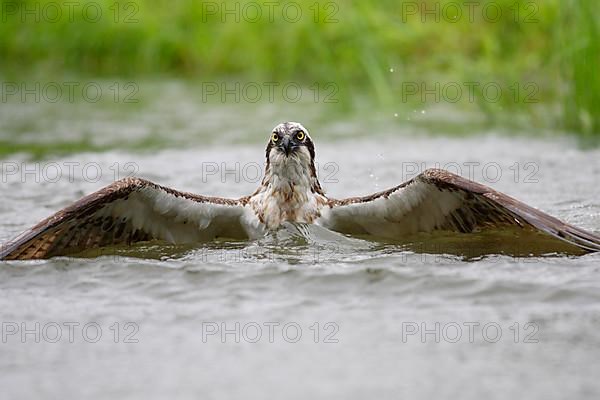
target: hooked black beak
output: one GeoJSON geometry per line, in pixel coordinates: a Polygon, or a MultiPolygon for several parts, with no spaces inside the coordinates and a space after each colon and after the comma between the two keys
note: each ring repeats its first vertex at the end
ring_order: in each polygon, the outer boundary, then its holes
{"type": "Polygon", "coordinates": [[[294,145],[293,144],[288,136],[284,136],[281,141],[279,147],[285,152],[286,156],[290,156],[289,155],[293,149],[294,145]]]}

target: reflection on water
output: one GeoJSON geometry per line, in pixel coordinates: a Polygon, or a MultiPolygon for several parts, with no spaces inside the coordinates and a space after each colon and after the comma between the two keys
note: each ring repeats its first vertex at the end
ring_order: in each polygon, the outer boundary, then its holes
{"type": "Polygon", "coordinates": [[[196,243],[181,245],[175,245],[160,241],[145,242],[86,250],[72,255],[74,257],[92,258],[101,256],[128,257],[162,260],[184,259],[201,263],[211,262],[232,263],[280,262],[309,264],[313,263],[337,261],[353,261],[379,253],[386,254],[419,254],[443,257],[455,256],[467,261],[477,260],[489,255],[507,255],[515,258],[576,256],[587,253],[577,247],[544,234],[516,229],[506,229],[498,231],[467,234],[447,232],[413,235],[393,240],[368,236],[357,236],[343,235],[316,225],[285,223],[281,228],[258,240],[243,240],[231,241],[223,238],[205,243],[196,243]]]}
{"type": "MultiPolygon", "coordinates": [[[[349,237],[310,226],[293,225],[257,241],[219,241],[182,247],[152,242],[42,261],[0,263],[0,306],[5,337],[0,345],[3,391],[7,398],[64,397],[105,398],[107,391],[115,398],[222,397],[264,398],[264,387],[274,396],[346,398],[457,397],[468,399],[522,397],[524,386],[530,399],[597,398],[600,394],[597,376],[600,341],[600,254],[573,256],[568,248],[555,249],[545,238],[512,232],[490,235],[435,234],[395,242],[349,237]],[[89,340],[95,326],[82,336],[82,328],[91,322],[101,328],[102,336],[95,342],[89,340]],[[21,335],[21,328],[32,330],[40,322],[39,341],[34,334],[21,335]],[[78,323],[72,342],[64,323],[78,323]],[[62,325],[62,338],[52,343],[54,328],[62,325]],[[300,328],[302,336],[294,341],[293,328],[300,328]],[[133,330],[137,342],[123,341],[133,330]],[[262,327],[262,336],[256,340],[256,326],[262,327]],[[275,331],[269,341],[269,323],[275,331]],[[456,339],[457,325],[463,335],[456,339]]],[[[498,136],[490,130],[477,136],[455,138],[419,136],[411,128],[387,122],[354,124],[339,118],[324,119],[307,108],[288,113],[276,108],[228,113],[235,108],[220,107],[218,113],[188,105],[166,91],[160,107],[140,105],[134,114],[111,119],[116,110],[88,109],[70,116],[63,109],[54,120],[30,109],[1,108],[0,137],[9,138],[17,120],[31,120],[22,140],[76,140],[88,134],[94,142],[111,144],[157,137],[176,145],[151,152],[125,148],[91,153],[87,147],[73,154],[32,161],[22,154],[5,155],[1,162],[0,241],[7,240],[58,209],[126,174],[132,162],[137,175],[186,191],[237,198],[253,192],[259,182],[242,173],[244,165],[262,163],[269,130],[280,120],[296,119],[306,123],[315,142],[320,177],[328,194],[337,198],[371,193],[398,184],[423,168],[444,165],[585,229],[600,232],[600,150],[582,150],[564,137],[545,140],[498,136]],[[50,181],[48,163],[58,164],[61,175],[50,181]]]]}
{"type": "Polygon", "coordinates": [[[402,247],[417,253],[438,254],[449,254],[459,256],[466,260],[478,259],[487,255],[505,255],[518,258],[531,257],[581,255],[586,253],[579,248],[544,234],[516,229],[506,229],[495,232],[480,232],[471,234],[451,233],[441,232],[430,235],[419,235],[412,238],[407,238],[402,247]]]}

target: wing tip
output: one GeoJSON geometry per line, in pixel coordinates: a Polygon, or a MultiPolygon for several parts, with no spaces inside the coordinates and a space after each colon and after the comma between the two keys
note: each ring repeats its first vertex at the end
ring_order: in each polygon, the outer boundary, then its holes
{"type": "Polygon", "coordinates": [[[586,250],[590,252],[600,252],[600,235],[593,232],[587,231],[583,229],[573,226],[567,224],[565,229],[559,233],[562,238],[570,243],[574,244],[578,247],[582,249],[586,250]]]}

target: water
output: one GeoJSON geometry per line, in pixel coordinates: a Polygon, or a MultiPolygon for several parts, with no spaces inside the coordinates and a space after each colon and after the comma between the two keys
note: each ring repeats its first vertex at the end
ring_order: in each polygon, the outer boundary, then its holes
{"type": "MultiPolygon", "coordinates": [[[[499,254],[476,255],[483,239],[475,238],[457,252],[351,238],[310,227],[291,226],[257,242],[227,241],[189,246],[144,245],[134,249],[116,249],[109,255],[24,262],[0,262],[0,305],[3,335],[0,350],[1,381],[5,398],[81,397],[86,398],[272,398],[413,398],[458,397],[466,399],[522,397],[551,399],[599,397],[600,360],[600,254],[573,256],[561,254],[528,257],[499,254]]],[[[447,138],[410,135],[405,127],[381,123],[372,137],[364,134],[366,127],[337,120],[323,125],[307,124],[316,143],[320,177],[329,195],[337,197],[365,194],[397,184],[425,167],[443,166],[494,187],[572,223],[591,230],[600,231],[600,150],[580,150],[575,143],[565,138],[541,139],[508,138],[489,131],[478,137],[447,138]]],[[[8,239],[52,212],[130,172],[165,185],[204,194],[238,197],[251,192],[257,184],[253,168],[263,165],[264,149],[270,127],[288,116],[269,109],[253,119],[245,137],[243,128],[230,122],[219,128],[214,113],[202,112],[195,116],[180,110],[171,117],[175,144],[189,136],[188,146],[148,151],[129,150],[79,153],[34,162],[19,154],[4,157],[0,210],[0,242],[8,239]],[[56,180],[50,164],[55,162],[61,175],[56,180]]],[[[146,138],[167,128],[154,124],[171,109],[141,115],[143,122],[124,122],[124,129],[146,138]]],[[[113,145],[124,135],[87,110],[93,140],[113,145]]],[[[70,140],[63,123],[48,128],[55,137],[70,140]]],[[[48,110],[24,110],[30,117],[44,115],[48,110]]],[[[34,118],[25,131],[38,129],[34,118]]],[[[66,117],[67,123],[84,117],[75,115],[66,117]]],[[[4,118],[4,136],[11,122],[4,118]]]]}

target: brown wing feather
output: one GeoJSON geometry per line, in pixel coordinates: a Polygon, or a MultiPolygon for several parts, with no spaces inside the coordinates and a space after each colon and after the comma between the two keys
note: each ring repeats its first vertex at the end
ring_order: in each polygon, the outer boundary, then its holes
{"type": "Polygon", "coordinates": [[[444,170],[430,169],[411,180],[390,189],[367,196],[329,201],[330,215],[324,219],[323,225],[335,230],[363,233],[384,232],[388,229],[391,237],[399,232],[412,233],[446,230],[466,233],[486,229],[497,229],[510,226],[540,231],[560,239],[587,251],[600,251],[600,236],[571,225],[527,205],[511,197],[480,184],[444,170]],[[373,219],[371,227],[366,224],[369,218],[373,219]],[[404,230],[394,228],[401,225],[404,230]]]}
{"type": "MultiPolygon", "coordinates": [[[[117,244],[127,244],[154,239],[159,239],[177,242],[188,237],[197,239],[201,237],[201,231],[191,218],[187,218],[184,211],[178,210],[176,206],[157,211],[157,205],[153,204],[151,196],[142,196],[144,189],[151,195],[155,192],[165,194],[171,198],[189,200],[195,204],[209,203],[216,206],[242,206],[247,199],[236,200],[202,196],[178,191],[138,178],[125,178],[83,198],[39,223],[29,230],[0,248],[0,259],[37,259],[74,253],[84,250],[117,244]],[[178,233],[180,237],[174,238],[174,233],[178,233]]],[[[216,227],[208,225],[206,236],[213,236],[221,231],[216,227]]],[[[231,228],[229,233],[244,235],[240,225],[231,228]]]]}
{"type": "Polygon", "coordinates": [[[450,189],[454,188],[486,198],[486,203],[490,205],[499,213],[513,216],[505,222],[522,227],[527,224],[543,232],[570,243],[587,251],[600,251],[600,235],[587,231],[564,222],[548,214],[534,208],[507,195],[480,184],[443,170],[430,170],[424,177],[439,187],[450,189]]]}

